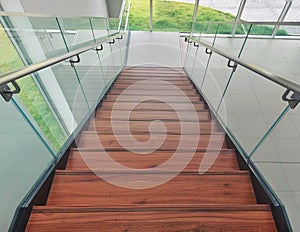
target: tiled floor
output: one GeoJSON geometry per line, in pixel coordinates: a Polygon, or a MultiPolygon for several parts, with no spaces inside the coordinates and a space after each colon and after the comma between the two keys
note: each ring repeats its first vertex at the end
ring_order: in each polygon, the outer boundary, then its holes
{"type": "MultiPolygon", "coordinates": [[[[281,97],[285,89],[240,66],[234,74],[228,87],[227,92],[219,110],[219,115],[243,147],[244,150],[249,154],[267,131],[272,127],[275,121],[287,106],[287,103],[282,101],[281,97]]],[[[300,183],[299,179],[300,173],[300,106],[295,109],[290,109],[285,116],[266,139],[252,157],[259,169],[278,195],[284,204],[290,217],[291,223],[295,231],[300,231],[300,225],[299,220],[300,216],[300,183]]],[[[300,84],[299,74],[300,74],[299,64],[300,56],[300,42],[295,40],[287,40],[249,39],[242,53],[242,59],[256,66],[291,80],[300,84]]],[[[226,62],[221,59],[212,58],[219,55],[213,55],[210,61],[216,61],[216,63],[209,63],[202,91],[206,94],[209,100],[213,106],[218,105],[221,93],[224,89],[223,77],[219,75],[222,71],[226,81],[231,73],[226,62]],[[217,88],[214,84],[218,84],[217,88]]],[[[193,51],[194,47],[191,47],[191,54],[197,54],[197,61],[194,66],[193,60],[190,56],[186,65],[192,77],[198,85],[202,82],[206,64],[202,62],[207,54],[203,53],[203,48],[200,47],[201,52],[197,52],[193,51]]],[[[236,56],[237,52],[237,45],[241,44],[240,39],[219,38],[215,41],[217,47],[236,56]]]]}

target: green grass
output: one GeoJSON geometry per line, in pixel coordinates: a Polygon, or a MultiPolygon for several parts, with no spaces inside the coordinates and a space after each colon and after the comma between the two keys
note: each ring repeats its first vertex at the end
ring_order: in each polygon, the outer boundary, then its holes
{"type": "MultiPolygon", "coordinates": [[[[177,2],[158,0],[154,0],[153,9],[153,30],[174,31],[179,31],[186,32],[190,31],[191,27],[194,8],[194,5],[192,4],[177,2]]],[[[132,4],[129,21],[131,30],[149,30],[149,10],[150,8],[148,0],[132,0],[132,4]]],[[[207,7],[200,7],[198,13],[197,21],[232,21],[236,18],[233,15],[215,10],[207,7]]],[[[200,25],[195,27],[195,30],[199,30],[200,25]]]]}
{"type": "MultiPolygon", "coordinates": [[[[51,144],[56,152],[61,148],[66,139],[64,134],[56,119],[51,111],[48,106],[32,78],[28,76],[17,81],[17,82],[21,88],[21,92],[19,93],[19,97],[25,106],[29,111],[33,118],[36,122],[45,136],[51,144]]],[[[0,53],[5,55],[0,56],[0,69],[1,73],[5,73],[11,71],[24,67],[23,63],[17,52],[0,24],[0,53]]]]}
{"type": "MultiPolygon", "coordinates": [[[[189,32],[191,28],[194,8],[193,4],[161,0],[153,0],[153,31],[166,31],[189,32]]],[[[200,6],[198,11],[197,22],[194,27],[194,31],[198,33],[214,34],[217,32],[220,34],[231,34],[232,30],[232,23],[223,23],[226,22],[232,22],[235,20],[235,16],[227,13],[210,8],[200,6]],[[210,24],[206,22],[214,22],[210,24]]],[[[145,31],[149,30],[149,13],[150,9],[149,0],[132,0],[132,5],[129,20],[130,30],[140,30],[145,31]]],[[[267,26],[256,26],[251,30],[251,34],[260,35],[271,35],[273,31],[273,27],[267,26]]],[[[245,34],[247,30],[247,25],[244,29],[241,25],[238,25],[236,33],[239,34],[245,34]]],[[[287,35],[286,30],[279,30],[277,35],[287,35]]]]}

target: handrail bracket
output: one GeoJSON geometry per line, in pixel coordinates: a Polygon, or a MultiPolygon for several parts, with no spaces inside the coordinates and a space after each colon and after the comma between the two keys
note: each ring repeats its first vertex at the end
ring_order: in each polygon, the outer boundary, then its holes
{"type": "Polygon", "coordinates": [[[210,49],[206,48],[205,51],[205,53],[211,55],[212,53],[212,51],[210,49]]]}
{"type": "Polygon", "coordinates": [[[237,67],[237,63],[232,61],[232,60],[229,59],[227,65],[229,67],[233,69],[233,72],[235,72],[237,67]],[[230,63],[233,62],[233,64],[230,63]]]}
{"type": "Polygon", "coordinates": [[[300,94],[298,93],[293,92],[289,98],[288,96],[291,91],[292,90],[287,89],[284,93],[282,97],[283,102],[284,101],[287,101],[292,109],[293,109],[297,106],[300,101],[300,94]]]}
{"type": "Polygon", "coordinates": [[[97,52],[98,52],[103,50],[103,45],[101,43],[100,47],[97,47],[93,49],[97,52]]]}
{"type": "Polygon", "coordinates": [[[80,62],[80,58],[78,53],[76,56],[76,60],[70,59],[69,62],[70,62],[72,67],[74,68],[75,67],[75,63],[79,63],[80,62]]]}
{"type": "Polygon", "coordinates": [[[6,102],[9,102],[14,94],[16,94],[20,93],[21,90],[19,86],[16,81],[13,81],[11,82],[15,89],[13,90],[6,84],[0,86],[0,92],[1,96],[5,99],[6,102]]]}

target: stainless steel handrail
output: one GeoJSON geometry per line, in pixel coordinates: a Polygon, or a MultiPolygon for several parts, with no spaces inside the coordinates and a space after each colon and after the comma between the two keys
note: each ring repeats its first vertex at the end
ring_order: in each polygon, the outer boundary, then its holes
{"type": "Polygon", "coordinates": [[[214,47],[213,47],[197,38],[192,37],[188,36],[190,37],[185,37],[189,40],[201,45],[214,52],[250,70],[273,82],[278,84],[283,87],[298,94],[300,94],[300,85],[292,81],[286,79],[282,77],[271,72],[265,70],[256,66],[256,65],[248,63],[248,62],[240,58],[238,58],[222,51],[221,50],[214,47]]]}
{"type": "Polygon", "coordinates": [[[110,41],[110,40],[118,38],[124,34],[125,33],[115,33],[113,34],[108,36],[100,39],[101,40],[97,40],[97,43],[93,43],[91,44],[75,50],[43,61],[33,64],[29,65],[25,67],[5,74],[1,76],[0,77],[0,86],[9,83],[26,76],[30,74],[43,69],[47,67],[51,66],[60,62],[78,55],[92,49],[97,47],[106,42],[110,41]]]}

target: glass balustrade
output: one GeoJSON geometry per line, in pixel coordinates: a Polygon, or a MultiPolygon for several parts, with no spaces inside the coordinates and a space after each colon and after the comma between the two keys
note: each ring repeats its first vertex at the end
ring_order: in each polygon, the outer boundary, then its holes
{"type": "MultiPolygon", "coordinates": [[[[227,55],[238,58],[247,63],[299,84],[299,69],[298,65],[300,44],[296,37],[289,37],[283,31],[288,25],[276,27],[270,23],[250,25],[244,22],[237,24],[237,28],[243,28],[244,33],[236,33],[235,37],[230,36],[224,37],[222,32],[213,37],[209,34],[204,34],[202,29],[198,35],[194,30],[194,41],[204,42],[204,44],[187,44],[186,52],[185,69],[209,105],[213,113],[219,120],[239,151],[248,162],[252,162],[265,180],[271,191],[286,208],[293,228],[298,230],[300,226],[298,219],[300,214],[299,194],[300,190],[298,178],[300,173],[298,156],[300,136],[299,131],[299,105],[294,110],[282,98],[285,88],[265,78],[259,74],[241,65],[237,64],[236,68],[227,66],[235,66],[234,62],[216,52],[209,54],[212,50],[206,49],[206,44],[227,55]],[[278,39],[271,39],[275,35],[278,39]]],[[[296,24],[289,26],[296,28],[296,24]]]]}
{"type": "MultiPolygon", "coordinates": [[[[0,163],[0,184],[5,187],[2,192],[0,203],[0,231],[7,231],[18,207],[50,166],[57,162],[63,152],[68,146],[105,94],[114,79],[124,66],[127,54],[128,32],[119,35],[115,38],[109,38],[113,34],[118,33],[118,19],[109,20],[101,18],[64,18],[13,16],[2,16],[1,20],[0,35],[1,39],[0,48],[1,55],[0,62],[0,77],[25,66],[63,55],[70,51],[74,51],[87,45],[103,42],[99,46],[82,53],[76,56],[63,60],[58,63],[35,72],[16,81],[22,90],[18,95],[14,95],[8,103],[0,96],[0,106],[1,110],[0,123],[2,127],[0,163]]],[[[8,87],[13,88],[9,82],[8,87]]]]}

